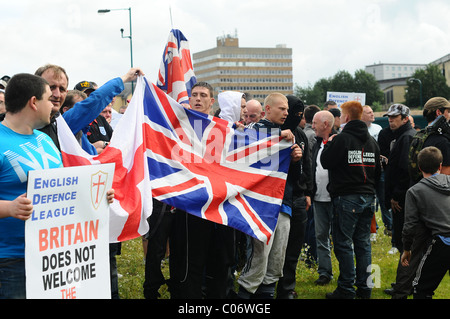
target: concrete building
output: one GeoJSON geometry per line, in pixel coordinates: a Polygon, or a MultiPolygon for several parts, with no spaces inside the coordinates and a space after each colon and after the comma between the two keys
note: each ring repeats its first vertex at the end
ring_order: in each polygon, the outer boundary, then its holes
{"type": "MultiPolygon", "coordinates": [[[[396,80],[400,78],[408,78],[412,76],[416,70],[425,68],[427,64],[399,64],[383,63],[371,65],[365,67],[365,71],[375,76],[376,80],[380,82],[387,82],[390,80],[396,80]]],[[[382,89],[384,88],[380,87],[382,89]]]]}
{"type": "Polygon", "coordinates": [[[205,81],[212,85],[215,91],[215,96],[222,91],[240,91],[249,95],[250,98],[254,98],[262,102],[267,95],[273,92],[279,92],[286,95],[293,93],[292,49],[285,46],[287,45],[278,45],[273,48],[251,48],[239,47],[239,40],[237,36],[229,35],[217,38],[217,47],[199,52],[193,54],[193,59],[194,71],[198,81],[205,81]]]}
{"type": "Polygon", "coordinates": [[[434,64],[438,66],[441,69],[442,73],[446,79],[446,82],[449,87],[450,85],[450,54],[447,54],[447,55],[443,57],[432,62],[432,64],[434,64]]]}

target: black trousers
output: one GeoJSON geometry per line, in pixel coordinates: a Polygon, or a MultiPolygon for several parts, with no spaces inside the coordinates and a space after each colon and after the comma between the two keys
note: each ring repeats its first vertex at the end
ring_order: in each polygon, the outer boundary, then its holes
{"type": "Polygon", "coordinates": [[[413,283],[414,291],[413,295],[415,299],[431,299],[435,291],[439,285],[447,271],[450,270],[450,246],[443,243],[439,237],[435,237],[432,241],[423,257],[417,270],[416,277],[413,283]]]}
{"type": "Polygon", "coordinates": [[[306,223],[307,225],[308,218],[306,210],[306,197],[299,197],[293,200],[292,215],[290,221],[290,229],[288,242],[286,250],[286,254],[283,269],[283,277],[280,278],[277,285],[277,297],[281,298],[291,291],[294,291],[296,283],[296,270],[301,250],[305,241],[306,223]]]}
{"type": "Polygon", "coordinates": [[[148,220],[150,229],[147,239],[148,241],[147,252],[145,260],[145,278],[143,286],[144,290],[144,297],[147,299],[155,299],[159,297],[159,288],[166,283],[166,279],[162,273],[161,262],[165,256],[170,233],[174,218],[174,214],[170,212],[170,207],[153,199],[153,211],[148,220]]]}
{"type": "Polygon", "coordinates": [[[230,276],[230,271],[235,262],[235,230],[227,226],[214,223],[192,215],[180,210],[176,210],[175,214],[175,218],[170,239],[170,282],[169,286],[172,299],[200,299],[204,298],[213,299],[221,299],[226,298],[228,291],[228,280],[230,276]]]}
{"type": "Polygon", "coordinates": [[[401,253],[399,256],[399,260],[397,268],[396,278],[396,282],[393,286],[394,290],[394,294],[393,298],[405,298],[413,293],[413,281],[416,275],[416,271],[419,265],[423,255],[427,247],[430,243],[431,237],[431,232],[422,224],[418,224],[415,230],[415,237],[411,249],[411,258],[409,262],[409,266],[402,266],[401,261],[401,253]]]}

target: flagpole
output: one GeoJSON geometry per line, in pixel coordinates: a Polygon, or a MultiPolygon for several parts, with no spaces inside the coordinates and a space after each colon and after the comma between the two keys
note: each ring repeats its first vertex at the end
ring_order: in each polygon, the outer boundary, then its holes
{"type": "Polygon", "coordinates": [[[173,28],[173,24],[172,15],[171,6],[169,6],[169,10],[171,25],[172,30],[173,28]]]}
{"type": "MultiPolygon", "coordinates": [[[[131,68],[133,68],[133,57],[132,38],[132,22],[131,11],[131,7],[127,8],[113,9],[102,9],[98,10],[98,13],[101,14],[109,13],[110,11],[127,10],[129,11],[129,36],[125,36],[123,35],[124,29],[120,29],[122,38],[129,38],[130,42],[130,60],[131,68]]],[[[132,88],[131,89],[131,94],[133,94],[134,88],[134,81],[132,81],[131,84],[132,88]]]]}

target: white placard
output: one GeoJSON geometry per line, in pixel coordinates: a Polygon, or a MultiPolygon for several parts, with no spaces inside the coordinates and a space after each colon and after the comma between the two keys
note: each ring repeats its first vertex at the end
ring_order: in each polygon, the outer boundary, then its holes
{"type": "Polygon", "coordinates": [[[109,205],[107,199],[107,190],[111,189],[114,175],[114,164],[100,164],[44,170],[30,171],[28,179],[27,197],[33,201],[33,215],[25,224],[25,256],[26,278],[26,293],[28,299],[104,299],[111,298],[110,281],[109,242],[109,205]]]}
{"type": "Polygon", "coordinates": [[[364,107],[365,103],[366,95],[365,93],[359,93],[339,92],[327,92],[327,101],[335,101],[339,108],[343,103],[350,101],[356,101],[360,102],[364,107]]]}

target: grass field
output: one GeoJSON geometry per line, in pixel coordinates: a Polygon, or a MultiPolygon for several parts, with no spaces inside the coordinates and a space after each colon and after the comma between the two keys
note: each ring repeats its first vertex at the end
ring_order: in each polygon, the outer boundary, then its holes
{"type": "MultiPolygon", "coordinates": [[[[122,244],[122,254],[117,256],[118,272],[122,275],[119,280],[119,294],[122,299],[144,299],[143,295],[144,269],[142,240],[140,238],[125,242],[122,244]]],[[[372,259],[373,269],[377,269],[372,274],[375,279],[374,282],[375,286],[372,292],[372,299],[390,299],[390,297],[384,293],[384,289],[389,288],[391,283],[395,281],[396,270],[399,254],[391,255],[387,253],[391,247],[390,240],[391,238],[383,234],[384,227],[380,226],[378,230],[377,239],[372,245],[372,259]]],[[[327,286],[318,286],[313,283],[318,278],[317,269],[307,267],[302,260],[299,261],[297,269],[297,280],[296,291],[298,295],[298,299],[324,299],[327,292],[331,292],[335,289],[338,276],[338,263],[333,255],[333,264],[334,278],[327,286]]],[[[434,299],[450,299],[450,280],[449,275],[446,275],[434,295],[434,299]]],[[[160,288],[161,299],[169,299],[170,295],[167,290],[166,285],[160,288]]],[[[163,271],[168,279],[169,276],[168,267],[169,269],[168,261],[165,261],[163,271]]],[[[378,211],[377,216],[378,225],[382,225],[378,211]]]]}

